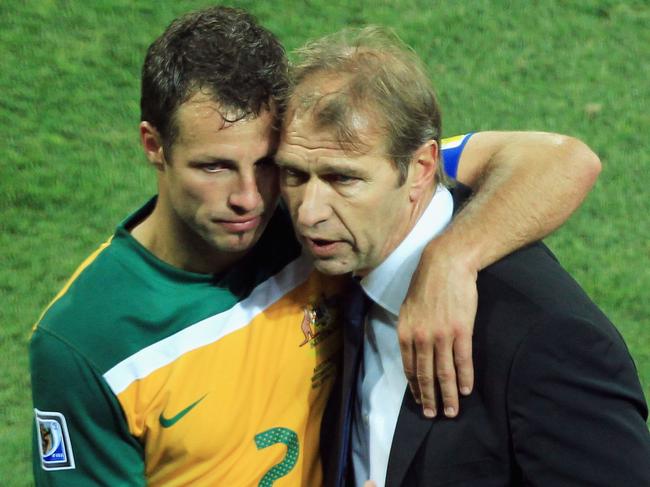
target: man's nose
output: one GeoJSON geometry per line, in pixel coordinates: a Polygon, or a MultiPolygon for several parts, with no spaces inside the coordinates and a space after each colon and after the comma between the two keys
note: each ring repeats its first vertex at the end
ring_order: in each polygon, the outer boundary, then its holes
{"type": "Polygon", "coordinates": [[[298,209],[297,222],[300,226],[307,227],[313,227],[326,220],[330,214],[330,209],[326,200],[326,193],[317,180],[312,180],[306,184],[305,189],[301,203],[298,209]]]}
{"type": "Polygon", "coordinates": [[[255,210],[262,204],[262,199],[255,176],[252,174],[250,175],[240,175],[237,186],[231,193],[229,199],[229,204],[235,211],[243,213],[253,212],[255,210]]]}

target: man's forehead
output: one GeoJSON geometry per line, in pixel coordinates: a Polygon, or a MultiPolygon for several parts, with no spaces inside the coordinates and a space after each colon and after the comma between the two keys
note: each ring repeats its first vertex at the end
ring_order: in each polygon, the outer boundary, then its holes
{"type": "Polygon", "coordinates": [[[304,103],[305,99],[302,95],[289,104],[285,117],[282,134],[282,141],[300,140],[302,145],[307,148],[327,148],[344,150],[348,152],[355,152],[366,153],[370,149],[379,145],[383,142],[383,133],[378,129],[377,124],[370,110],[356,109],[351,110],[344,116],[335,121],[324,117],[321,112],[337,93],[335,92],[323,93],[316,90],[305,96],[313,96],[316,102],[312,104],[304,103]]]}
{"type": "Polygon", "coordinates": [[[363,136],[352,142],[341,140],[334,130],[320,128],[316,128],[310,120],[298,119],[289,129],[283,132],[279,148],[279,156],[283,157],[297,148],[308,151],[315,156],[325,150],[329,156],[347,158],[351,157],[355,158],[368,155],[384,157],[385,153],[379,139],[363,136]]]}
{"type": "Polygon", "coordinates": [[[176,120],[182,122],[211,119],[215,121],[221,129],[225,129],[237,123],[242,124],[260,119],[271,122],[275,120],[276,112],[275,107],[271,106],[266,109],[262,109],[259,114],[251,113],[245,113],[238,109],[225,105],[219,101],[217,97],[208,90],[198,90],[193,94],[176,109],[176,120]]]}
{"type": "Polygon", "coordinates": [[[340,149],[341,145],[334,131],[318,127],[315,121],[314,114],[310,111],[305,111],[299,112],[294,111],[286,113],[285,128],[282,134],[282,142],[286,142],[292,144],[298,144],[309,149],[314,149],[324,147],[330,149],[340,149]]]}

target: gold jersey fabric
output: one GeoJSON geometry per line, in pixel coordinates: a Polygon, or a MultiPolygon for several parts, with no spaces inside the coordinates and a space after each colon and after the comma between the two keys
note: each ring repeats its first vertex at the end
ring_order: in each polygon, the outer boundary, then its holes
{"type": "Polygon", "coordinates": [[[269,486],[321,485],[321,470],[318,452],[321,417],[335,376],[341,338],[337,313],[337,301],[344,279],[329,278],[314,272],[310,258],[301,255],[286,214],[279,209],[261,240],[244,260],[222,276],[210,276],[183,272],[158,260],[132,238],[127,230],[151,212],[153,201],[120,226],[110,241],[84,263],[37,324],[30,346],[35,420],[34,474],[38,485],[269,486]]]}
{"type": "MultiPolygon", "coordinates": [[[[335,283],[312,271],[306,281],[282,295],[277,301],[248,299],[238,304],[252,315],[243,319],[241,327],[194,349],[191,339],[179,344],[187,333],[168,339],[156,353],[177,355],[168,363],[133,381],[117,395],[132,434],[141,439],[145,447],[146,476],[150,485],[288,485],[321,485],[321,474],[318,458],[320,422],[335,372],[335,360],[340,344],[340,332],[333,307],[326,308],[325,303],[338,290],[335,283]]],[[[210,328],[212,319],[193,326],[210,328]]]]}

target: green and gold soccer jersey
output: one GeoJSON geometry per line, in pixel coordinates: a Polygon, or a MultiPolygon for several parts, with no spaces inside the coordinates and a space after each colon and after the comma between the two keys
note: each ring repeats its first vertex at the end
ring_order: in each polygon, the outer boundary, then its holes
{"type": "Polygon", "coordinates": [[[335,373],[335,358],[340,346],[336,301],[341,281],[315,274],[309,259],[301,256],[288,219],[279,210],[261,240],[243,262],[221,276],[209,276],[181,271],[158,260],[132,238],[126,229],[144,218],[152,207],[151,203],[119,227],[114,237],[85,262],[47,311],[37,327],[31,342],[31,362],[36,426],[34,471],[38,485],[81,485],[319,485],[321,478],[318,450],[320,421],[335,373]]]}

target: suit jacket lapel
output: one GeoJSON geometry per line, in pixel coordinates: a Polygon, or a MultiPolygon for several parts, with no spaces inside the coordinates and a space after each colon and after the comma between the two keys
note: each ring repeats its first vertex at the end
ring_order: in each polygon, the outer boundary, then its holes
{"type": "MultiPolygon", "coordinates": [[[[396,487],[402,485],[407,472],[415,457],[418,450],[437,419],[428,419],[423,416],[421,406],[416,403],[407,387],[402,403],[392,443],[387,470],[385,487],[396,487]]],[[[454,214],[460,210],[471,194],[471,190],[458,182],[451,192],[454,202],[454,214]]]]}
{"type": "Polygon", "coordinates": [[[392,443],[387,470],[386,487],[396,487],[401,485],[408,470],[422,442],[425,438],[436,420],[425,418],[420,405],[416,404],[409,389],[407,388],[402,403],[392,443]]]}

